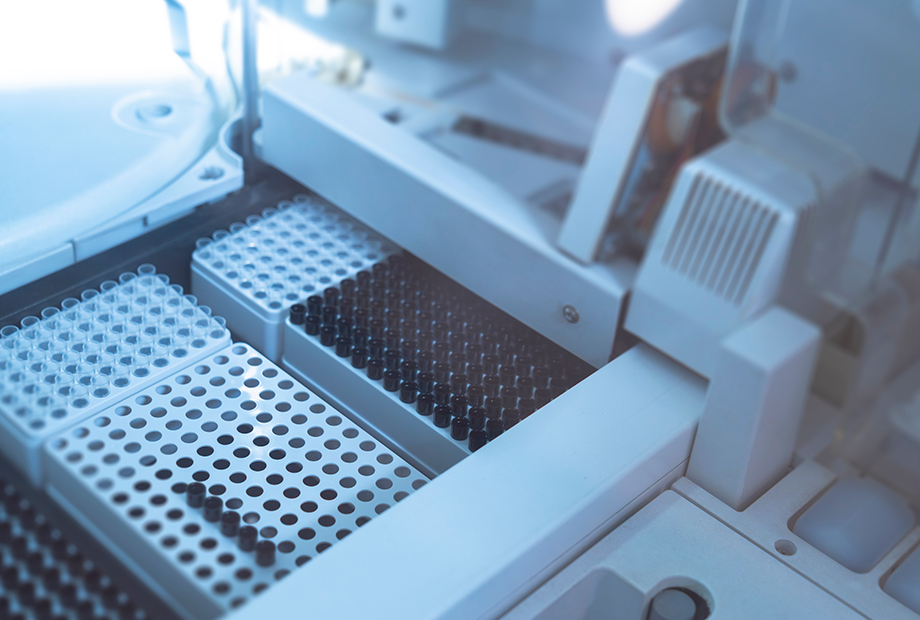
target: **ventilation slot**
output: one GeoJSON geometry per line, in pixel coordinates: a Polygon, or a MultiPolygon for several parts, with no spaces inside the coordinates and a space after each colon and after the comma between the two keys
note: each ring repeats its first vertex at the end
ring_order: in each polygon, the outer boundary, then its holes
{"type": "Polygon", "coordinates": [[[663,254],[662,263],[691,281],[712,291],[735,305],[740,305],[747,293],[778,218],[773,211],[764,205],[710,178],[698,175],[694,180],[686,201],[663,254]]]}

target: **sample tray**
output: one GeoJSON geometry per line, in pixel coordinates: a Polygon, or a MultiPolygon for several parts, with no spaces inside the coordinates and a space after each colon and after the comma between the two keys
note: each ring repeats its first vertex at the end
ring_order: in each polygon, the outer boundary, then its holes
{"type": "Polygon", "coordinates": [[[50,307],[42,311],[41,316],[24,318],[21,327],[7,326],[0,330],[0,449],[12,463],[23,469],[36,485],[40,480],[39,445],[46,437],[85,418],[229,343],[230,335],[220,317],[212,317],[208,308],[198,306],[194,296],[183,295],[180,285],[170,284],[167,276],[156,273],[153,265],[141,265],[136,273],[123,273],[117,281],[104,281],[98,290],[83,291],[81,299],[69,298],[62,301],[60,308],[50,307]]]}
{"type": "Polygon", "coordinates": [[[226,318],[229,327],[239,339],[250,343],[273,361],[280,361],[282,321],[288,307],[327,287],[331,286],[397,251],[396,247],[352,218],[318,198],[298,194],[292,201],[284,201],[275,208],[266,209],[261,216],[248,217],[245,224],[233,224],[228,231],[219,231],[210,239],[200,239],[192,258],[192,289],[195,295],[226,318]]]}
{"type": "Polygon", "coordinates": [[[132,620],[145,620],[149,617],[109,575],[85,556],[77,546],[67,540],[59,529],[39,510],[21,497],[13,484],[0,479],[0,612],[0,618],[21,619],[30,618],[132,620]]]}
{"type": "Polygon", "coordinates": [[[163,599],[186,618],[212,619],[258,594],[424,485],[427,479],[246,344],[234,344],[53,438],[45,445],[46,491],[127,565],[157,588],[163,599]],[[240,548],[244,541],[253,541],[256,550],[240,548]],[[243,536],[244,525],[258,540],[243,536]],[[239,530],[224,535],[235,523],[239,530]]]}
{"type": "Polygon", "coordinates": [[[306,306],[294,308],[293,316],[285,320],[283,365],[355,419],[389,441],[406,459],[430,475],[437,475],[498,436],[587,376],[593,368],[411,256],[394,255],[319,295],[310,297],[306,306]]]}

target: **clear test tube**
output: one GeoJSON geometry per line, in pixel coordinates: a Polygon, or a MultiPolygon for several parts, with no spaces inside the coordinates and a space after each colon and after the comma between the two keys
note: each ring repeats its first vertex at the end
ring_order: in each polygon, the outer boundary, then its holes
{"type": "Polygon", "coordinates": [[[141,333],[151,336],[155,336],[163,331],[168,329],[168,326],[174,324],[174,317],[168,315],[165,305],[158,305],[142,317],[141,329],[141,333]]]}
{"type": "Polygon", "coordinates": [[[34,348],[42,350],[48,350],[52,341],[54,340],[55,332],[47,327],[42,321],[36,327],[34,334],[34,348]]]}
{"type": "Polygon", "coordinates": [[[119,275],[118,280],[119,284],[124,285],[137,279],[138,275],[133,272],[125,272],[119,275]]]}
{"type": "Polygon", "coordinates": [[[82,356],[75,352],[66,349],[62,354],[60,363],[63,376],[69,376],[73,380],[78,370],[78,366],[82,361],[82,356]]]}
{"type": "Polygon", "coordinates": [[[12,337],[19,332],[19,328],[14,325],[6,325],[0,329],[0,339],[6,339],[12,337]]]}
{"type": "Polygon", "coordinates": [[[62,370],[54,386],[55,391],[58,396],[67,399],[70,397],[76,384],[76,379],[74,373],[69,371],[62,367],[62,370]]]}
{"type": "Polygon", "coordinates": [[[119,353],[124,342],[124,335],[125,325],[115,325],[112,330],[108,331],[106,334],[106,339],[103,345],[103,351],[108,353],[115,354],[119,353]]]}
{"type": "Polygon", "coordinates": [[[34,345],[33,341],[27,338],[16,338],[11,341],[13,355],[20,361],[24,363],[29,361],[29,354],[32,350],[34,345]]]}
{"type": "Polygon", "coordinates": [[[87,387],[91,386],[93,377],[95,373],[95,368],[93,364],[84,361],[77,364],[75,374],[75,383],[82,386],[87,387]]]}
{"type": "Polygon", "coordinates": [[[138,353],[150,357],[154,352],[153,348],[155,343],[155,337],[145,332],[141,332],[138,336],[138,340],[134,350],[138,353]]]}
{"type": "Polygon", "coordinates": [[[153,275],[154,281],[151,287],[151,291],[150,293],[153,299],[152,303],[157,303],[157,300],[164,298],[168,295],[169,278],[164,274],[158,274],[154,276],[153,275]]]}
{"type": "Polygon", "coordinates": [[[212,253],[211,249],[204,246],[199,246],[195,253],[198,259],[206,262],[210,262],[214,258],[214,254],[212,253]]]}
{"type": "Polygon", "coordinates": [[[26,357],[26,369],[30,372],[37,374],[41,372],[41,368],[46,359],[46,355],[45,352],[39,349],[33,348],[28,353],[26,357]]]}
{"type": "Polygon", "coordinates": [[[252,215],[247,217],[244,221],[248,227],[252,227],[262,221],[262,217],[258,215],[252,215]]]}
{"type": "Polygon", "coordinates": [[[75,383],[72,387],[69,396],[68,401],[71,406],[77,409],[82,409],[87,407],[90,402],[90,393],[88,387],[79,383],[75,383]]]}
{"type": "Polygon", "coordinates": [[[111,390],[109,377],[102,374],[95,374],[92,379],[90,390],[90,395],[95,398],[105,398],[110,394],[111,390]]]}
{"type": "Polygon", "coordinates": [[[155,305],[151,297],[146,294],[141,294],[139,295],[135,295],[130,301],[125,303],[123,312],[126,321],[138,315],[142,316],[148,312],[150,308],[155,305]]]}
{"type": "Polygon", "coordinates": [[[60,382],[62,374],[61,363],[51,360],[46,360],[41,364],[40,371],[40,376],[43,383],[52,386],[56,385],[60,382]]]}
{"type": "Polygon", "coordinates": [[[103,350],[102,344],[92,339],[91,339],[86,342],[82,355],[84,362],[94,365],[98,363],[99,357],[103,350]]]}
{"type": "Polygon", "coordinates": [[[131,317],[127,317],[122,325],[120,326],[120,330],[117,331],[120,335],[121,340],[130,344],[134,344],[137,335],[143,327],[131,319],[131,317]]]}
{"type": "Polygon", "coordinates": [[[197,316],[197,312],[190,308],[183,308],[179,315],[178,314],[175,331],[189,335],[193,324],[197,316]]]}
{"type": "Polygon", "coordinates": [[[151,366],[155,368],[165,368],[169,363],[169,353],[170,355],[169,347],[163,344],[155,343],[152,348],[152,353],[150,356],[151,366]]]}
{"type": "Polygon", "coordinates": [[[34,316],[27,316],[21,320],[21,333],[22,337],[32,340],[35,340],[37,336],[38,326],[40,319],[34,316]]]}
{"type": "Polygon", "coordinates": [[[134,345],[127,343],[120,343],[113,349],[107,350],[115,357],[115,363],[127,366],[131,366],[134,361],[135,350],[134,345]]]}
{"type": "Polygon", "coordinates": [[[211,319],[210,338],[215,339],[220,339],[226,334],[226,320],[220,316],[213,316],[211,319]]]}
{"type": "Polygon", "coordinates": [[[69,334],[69,338],[67,341],[69,348],[72,352],[82,355],[82,354],[89,339],[89,334],[77,325],[69,334]]]}
{"type": "Polygon", "coordinates": [[[208,314],[200,313],[193,320],[190,327],[190,335],[194,338],[206,338],[211,324],[211,318],[208,314]]]}
{"type": "Polygon", "coordinates": [[[107,330],[111,324],[115,321],[113,314],[113,308],[111,306],[101,308],[95,315],[93,321],[95,327],[107,330]]]}
{"type": "Polygon", "coordinates": [[[46,351],[46,357],[51,360],[56,362],[60,362],[63,360],[64,354],[68,349],[67,344],[63,341],[56,338],[49,341],[46,351]]]}
{"type": "Polygon", "coordinates": [[[131,383],[131,372],[129,367],[123,364],[117,364],[113,367],[113,371],[110,378],[111,385],[119,389],[126,387],[131,383]]]}
{"type": "Polygon", "coordinates": [[[48,322],[49,328],[56,327],[55,319],[61,312],[59,308],[52,306],[50,306],[43,309],[40,314],[41,318],[43,322],[48,322]]]}
{"type": "Polygon", "coordinates": [[[96,370],[97,374],[101,374],[109,377],[113,374],[116,361],[115,355],[107,352],[103,352],[99,354],[96,364],[96,370]]]}
{"type": "MultiPolygon", "coordinates": [[[[107,280],[102,282],[99,286],[99,291],[101,296],[104,297],[118,287],[118,282],[111,280],[107,280]]],[[[112,297],[112,302],[114,299],[112,297]]]]}
{"type": "Polygon", "coordinates": [[[54,333],[54,340],[64,345],[65,348],[69,348],[73,333],[76,328],[76,324],[70,319],[66,318],[67,313],[63,312],[58,315],[57,322],[58,326],[54,333]]]}
{"type": "Polygon", "coordinates": [[[143,292],[148,291],[154,287],[157,283],[156,277],[152,274],[142,275],[139,275],[136,281],[136,285],[139,292],[143,292]]]}
{"type": "Polygon", "coordinates": [[[171,335],[171,342],[169,346],[171,356],[178,358],[182,358],[188,356],[188,349],[190,345],[190,338],[188,333],[182,333],[182,330],[178,330],[171,335]]]}
{"type": "Polygon", "coordinates": [[[65,298],[61,303],[61,308],[63,312],[66,312],[73,309],[75,306],[79,305],[80,301],[81,300],[71,297],[69,298],[65,298]]]}
{"type": "Polygon", "coordinates": [[[149,376],[150,372],[150,356],[139,352],[135,352],[132,357],[132,362],[129,367],[132,375],[139,378],[143,378],[149,376]]]}
{"type": "Polygon", "coordinates": [[[81,304],[81,308],[91,313],[95,313],[97,309],[97,303],[96,299],[100,293],[96,290],[92,289],[87,289],[81,293],[80,298],[82,302],[81,304]]]}
{"type": "Polygon", "coordinates": [[[149,263],[143,263],[137,267],[137,272],[138,276],[148,276],[156,274],[156,267],[149,263]]]}
{"type": "Polygon", "coordinates": [[[0,329],[0,348],[8,351],[15,352],[16,350],[16,342],[21,339],[18,335],[19,329],[17,326],[11,325],[7,325],[0,329]]]}

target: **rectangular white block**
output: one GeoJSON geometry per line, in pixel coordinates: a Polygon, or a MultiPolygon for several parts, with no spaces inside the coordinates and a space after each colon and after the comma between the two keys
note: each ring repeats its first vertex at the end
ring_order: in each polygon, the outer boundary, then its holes
{"type": "Polygon", "coordinates": [[[460,0],[378,0],[376,4],[375,27],[379,34],[401,41],[435,49],[445,49],[460,31],[460,0]]]}
{"type": "Polygon", "coordinates": [[[821,333],[814,325],[779,307],[774,307],[725,338],[720,346],[688,469],[688,477],[736,510],[742,510],[766,488],[783,476],[790,464],[815,364],[821,333]]]}

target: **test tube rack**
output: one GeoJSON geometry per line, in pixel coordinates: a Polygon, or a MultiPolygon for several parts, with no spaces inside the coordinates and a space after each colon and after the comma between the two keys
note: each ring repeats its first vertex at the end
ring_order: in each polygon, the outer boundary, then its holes
{"type": "Polygon", "coordinates": [[[353,532],[425,484],[427,479],[248,345],[234,344],[51,438],[44,447],[47,492],[124,563],[158,589],[163,599],[182,615],[203,620],[216,617],[247,601],[353,532]]]}
{"type": "Polygon", "coordinates": [[[415,258],[405,255],[395,255],[307,300],[307,305],[295,305],[286,321],[283,363],[293,374],[318,391],[335,385],[335,393],[320,392],[361,424],[388,440],[408,461],[431,476],[439,474],[512,427],[589,375],[593,368],[415,258]]]}
{"type": "Polygon", "coordinates": [[[64,299],[59,307],[50,307],[43,310],[40,317],[25,317],[20,327],[7,326],[0,330],[0,449],[10,462],[22,468],[35,485],[41,480],[39,446],[45,438],[84,419],[186,365],[228,344],[231,338],[221,318],[210,316],[210,309],[197,305],[197,300],[147,264],[139,266],[137,273],[123,273],[117,281],[103,281],[99,288],[84,291],[79,298],[64,299]]]}
{"type": "Polygon", "coordinates": [[[288,307],[350,276],[397,251],[396,247],[349,216],[317,197],[298,195],[291,201],[284,201],[239,224],[230,225],[229,231],[218,231],[209,239],[200,239],[192,258],[192,291],[202,302],[216,309],[226,318],[229,328],[241,339],[251,344],[273,361],[280,361],[283,319],[288,307]]]}

